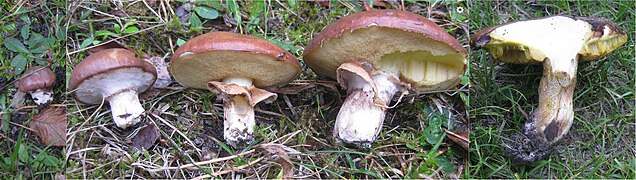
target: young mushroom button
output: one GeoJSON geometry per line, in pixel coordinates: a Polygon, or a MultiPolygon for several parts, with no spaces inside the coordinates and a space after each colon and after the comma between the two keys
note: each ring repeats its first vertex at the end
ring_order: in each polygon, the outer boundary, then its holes
{"type": "Polygon", "coordinates": [[[523,145],[516,147],[504,147],[512,151],[514,160],[522,162],[530,162],[540,159],[547,154],[550,146],[562,138],[569,130],[574,117],[573,104],[573,95],[576,82],[577,65],[580,60],[587,61],[595,60],[608,54],[624,44],[628,38],[612,21],[601,18],[554,16],[540,19],[521,21],[489,28],[476,33],[471,39],[475,47],[484,48],[489,51],[491,56],[502,62],[518,64],[543,64],[543,74],[539,87],[539,103],[537,108],[533,113],[530,120],[524,126],[524,133],[536,149],[522,149],[531,146],[523,145]]]}
{"type": "Polygon", "coordinates": [[[24,73],[25,76],[16,81],[16,84],[15,84],[19,91],[25,92],[29,93],[36,104],[39,105],[45,104],[51,102],[53,98],[53,93],[52,88],[55,83],[56,79],[55,73],[47,67],[38,66],[34,66],[29,69],[27,69],[24,73]]]}
{"type": "Polygon", "coordinates": [[[262,101],[269,103],[276,99],[277,95],[260,88],[283,85],[295,79],[300,73],[300,65],[293,55],[267,40],[251,36],[226,32],[211,32],[191,39],[180,47],[172,57],[171,72],[177,81],[184,86],[201,89],[208,89],[216,94],[218,98],[223,100],[224,118],[224,137],[227,143],[235,147],[250,143],[253,139],[253,135],[255,123],[253,106],[262,101]]]}
{"type": "Polygon", "coordinates": [[[348,95],[337,117],[333,135],[336,139],[348,144],[360,146],[369,146],[376,138],[381,129],[388,105],[396,92],[401,91],[405,94],[409,90],[424,91],[448,89],[456,86],[464,72],[467,53],[458,41],[434,23],[419,15],[409,12],[394,10],[371,10],[346,16],[323,29],[308,45],[304,54],[304,60],[317,74],[337,80],[347,90],[348,95]]]}
{"type": "Polygon", "coordinates": [[[145,111],[139,101],[138,94],[143,92],[150,88],[156,79],[156,71],[153,65],[139,58],[132,52],[125,49],[115,48],[100,51],[89,56],[81,62],[73,69],[69,83],[70,89],[74,90],[72,95],[77,101],[88,104],[101,104],[105,99],[110,105],[113,119],[118,127],[125,128],[140,122],[140,117],[145,111]]]}

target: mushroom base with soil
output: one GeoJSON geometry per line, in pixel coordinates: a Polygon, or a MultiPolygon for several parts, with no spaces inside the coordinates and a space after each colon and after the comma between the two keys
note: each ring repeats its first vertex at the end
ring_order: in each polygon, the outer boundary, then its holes
{"type": "Polygon", "coordinates": [[[53,91],[49,89],[50,90],[42,89],[38,89],[29,93],[31,96],[34,102],[38,105],[46,104],[52,101],[53,99],[53,91]]]}
{"type": "Polygon", "coordinates": [[[245,144],[248,144],[253,141],[253,136],[255,124],[254,106],[261,101],[265,101],[266,103],[270,103],[277,98],[277,95],[262,89],[257,88],[253,86],[252,79],[234,77],[223,79],[223,82],[213,81],[209,82],[208,89],[216,94],[218,98],[223,99],[224,119],[224,138],[228,144],[234,147],[238,147],[245,144]]]}
{"type": "Polygon", "coordinates": [[[349,144],[361,147],[369,147],[376,138],[380,131],[385,117],[388,102],[390,102],[395,93],[404,89],[400,84],[397,76],[392,74],[373,70],[369,63],[352,62],[343,64],[337,70],[338,81],[343,87],[347,89],[348,95],[339,112],[335,123],[333,135],[336,140],[349,144]]]}

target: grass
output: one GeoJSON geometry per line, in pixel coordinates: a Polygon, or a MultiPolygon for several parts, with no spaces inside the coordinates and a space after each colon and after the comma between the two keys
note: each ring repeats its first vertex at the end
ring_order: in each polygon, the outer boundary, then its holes
{"type": "Polygon", "coordinates": [[[65,17],[64,2],[60,1],[19,2],[13,3],[0,1],[0,10],[3,15],[0,19],[0,70],[0,138],[0,161],[0,179],[52,179],[56,177],[64,176],[65,171],[64,148],[48,146],[42,143],[39,139],[28,127],[32,117],[36,115],[40,110],[27,94],[24,106],[15,109],[10,107],[12,97],[17,90],[13,85],[16,79],[20,77],[25,69],[37,65],[50,67],[58,77],[57,83],[53,90],[54,94],[52,105],[61,106],[65,103],[65,89],[63,85],[65,72],[65,54],[63,50],[66,38],[65,29],[61,23],[65,17]]]}
{"type": "MultiPolygon", "coordinates": [[[[183,178],[208,177],[224,171],[222,178],[281,178],[282,163],[257,146],[268,143],[281,144],[297,151],[287,150],[294,168],[293,176],[303,178],[448,178],[465,176],[467,159],[466,152],[450,140],[428,141],[424,130],[432,124],[454,131],[467,125],[467,87],[461,85],[455,90],[408,96],[407,101],[390,110],[380,136],[371,149],[350,149],[333,142],[331,134],[336,115],[345,95],[343,90],[328,88],[336,82],[317,76],[301,62],[304,73],[289,88],[310,87],[298,93],[280,94],[278,100],[271,104],[261,104],[256,109],[257,122],[256,142],[244,149],[233,149],[222,142],[222,106],[208,90],[185,89],[175,82],[167,88],[153,90],[142,95],[142,103],[148,114],[145,123],[158,129],[161,138],[149,150],[137,151],[133,150],[130,140],[138,128],[121,129],[113,126],[108,105],[85,105],[69,100],[68,153],[67,178],[183,178]],[[231,158],[190,168],[177,168],[182,165],[209,160],[218,160],[225,157],[231,158]]],[[[148,1],[96,3],[90,1],[69,3],[67,73],[89,54],[88,50],[96,45],[114,40],[140,52],[168,59],[180,44],[200,34],[211,31],[233,31],[265,38],[288,50],[297,57],[302,57],[303,46],[325,26],[343,16],[361,10],[361,2],[332,1],[330,7],[321,7],[317,3],[300,1],[238,2],[230,0],[222,2],[195,3],[148,1]],[[192,13],[183,13],[182,9],[193,9],[192,13]]],[[[431,3],[406,1],[405,8],[434,20],[466,46],[468,43],[466,10],[465,3],[439,2],[431,3]]],[[[401,5],[388,3],[388,7],[394,9],[401,5]]]]}
{"type": "Polygon", "coordinates": [[[541,66],[508,65],[494,61],[485,50],[472,50],[471,55],[471,90],[470,97],[471,141],[469,177],[514,178],[635,178],[636,171],[634,121],[636,115],[634,109],[635,98],[634,91],[635,83],[634,78],[635,16],[633,1],[549,1],[526,2],[474,1],[470,3],[470,30],[471,35],[484,28],[513,21],[555,15],[566,15],[604,17],[614,21],[630,36],[626,44],[604,59],[590,63],[581,63],[578,70],[574,101],[575,119],[570,131],[554,148],[552,153],[546,159],[528,165],[516,164],[509,160],[499,144],[504,135],[519,132],[529,113],[537,106],[537,91],[542,70],[541,66]]]}

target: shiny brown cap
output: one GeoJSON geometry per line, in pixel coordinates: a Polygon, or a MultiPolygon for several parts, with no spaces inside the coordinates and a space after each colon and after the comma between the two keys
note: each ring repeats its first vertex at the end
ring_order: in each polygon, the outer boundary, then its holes
{"type": "Polygon", "coordinates": [[[56,76],[54,72],[50,68],[46,67],[38,66],[33,66],[25,71],[24,74],[25,76],[16,81],[15,85],[19,90],[23,92],[27,92],[34,91],[38,89],[50,89],[54,85],[56,80],[56,76]]]}
{"type": "Polygon", "coordinates": [[[241,77],[253,79],[254,86],[263,87],[281,85],[291,81],[297,77],[300,73],[300,65],[296,58],[290,53],[278,46],[264,39],[252,36],[228,32],[211,32],[196,37],[190,40],[177,49],[171,60],[171,72],[177,81],[184,86],[202,89],[206,89],[209,81],[220,81],[224,78],[229,77],[241,77]]]}
{"type": "Polygon", "coordinates": [[[357,13],[344,17],[326,27],[309,43],[305,49],[305,55],[313,49],[321,45],[322,42],[329,39],[340,36],[344,31],[352,31],[358,29],[367,28],[370,26],[393,28],[411,32],[419,33],[430,38],[443,42],[451,46],[457,50],[466,54],[466,50],[462,46],[457,40],[436,24],[424,17],[417,14],[405,11],[395,10],[371,10],[357,13]]]}
{"type": "MultiPolygon", "coordinates": [[[[153,76],[150,86],[156,78],[156,70],[153,65],[137,57],[135,53],[126,49],[118,48],[113,48],[100,51],[92,54],[76,65],[71,74],[69,81],[69,87],[72,91],[78,88],[87,80],[97,76],[107,79],[109,75],[116,75],[113,72],[124,69],[138,69],[153,76]]],[[[95,103],[95,101],[90,101],[82,100],[85,98],[78,98],[77,93],[80,91],[74,91],[73,96],[79,101],[90,104],[95,103]]],[[[149,86],[137,91],[140,92],[146,91],[149,86]]],[[[109,84],[105,84],[101,86],[109,86],[109,84]]],[[[96,89],[91,91],[97,91],[96,89]]],[[[148,84],[144,82],[143,84],[148,84]]]]}

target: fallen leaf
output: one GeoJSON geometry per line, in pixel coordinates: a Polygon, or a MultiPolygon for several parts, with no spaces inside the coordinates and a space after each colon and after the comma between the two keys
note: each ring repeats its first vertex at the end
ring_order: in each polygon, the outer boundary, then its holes
{"type": "Polygon", "coordinates": [[[162,57],[154,57],[144,58],[144,60],[154,65],[156,69],[157,73],[157,78],[154,84],[153,85],[154,88],[164,88],[169,86],[172,82],[172,80],[169,73],[167,69],[167,64],[162,57]]]}
{"type": "Polygon", "coordinates": [[[446,138],[447,137],[459,145],[466,150],[469,150],[469,135],[466,129],[464,128],[459,128],[461,129],[454,132],[451,132],[445,129],[443,130],[447,132],[446,134],[446,138]]]}
{"type": "Polygon", "coordinates": [[[280,160],[280,164],[282,165],[283,174],[283,178],[281,179],[288,179],[292,177],[293,177],[293,169],[294,167],[291,160],[289,158],[288,153],[292,154],[296,154],[300,153],[300,152],[294,149],[285,146],[280,144],[273,144],[269,143],[271,144],[264,144],[260,145],[255,149],[261,151],[263,150],[271,154],[273,154],[279,156],[280,160]]]}
{"type": "Polygon", "coordinates": [[[136,136],[132,139],[132,146],[139,150],[144,149],[148,150],[151,146],[155,144],[155,142],[159,139],[159,135],[157,130],[155,126],[151,124],[144,127],[140,129],[136,136]]]}
{"type": "Polygon", "coordinates": [[[65,107],[56,107],[50,106],[41,110],[39,114],[36,115],[30,123],[29,126],[34,132],[41,140],[43,144],[47,145],[52,143],[53,146],[66,146],[66,126],[67,122],[66,113],[65,107]]]}
{"type": "Polygon", "coordinates": [[[19,90],[17,90],[13,96],[11,100],[10,107],[14,109],[18,109],[24,106],[25,98],[26,93],[19,90]]]}

